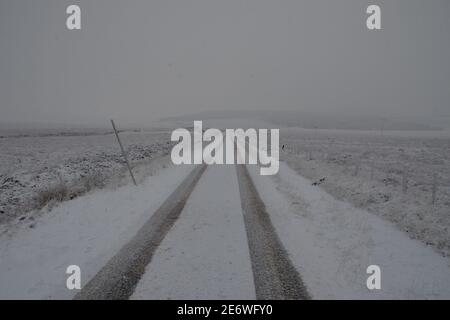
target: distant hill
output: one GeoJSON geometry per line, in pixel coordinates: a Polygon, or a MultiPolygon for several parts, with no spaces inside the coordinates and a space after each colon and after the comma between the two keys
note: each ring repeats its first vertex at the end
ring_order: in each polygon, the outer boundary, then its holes
{"type": "Polygon", "coordinates": [[[211,111],[195,113],[187,115],[162,119],[168,121],[188,121],[214,119],[230,119],[234,118],[249,119],[257,119],[277,125],[281,127],[296,127],[309,128],[332,129],[367,130],[441,130],[442,126],[436,124],[437,121],[430,119],[417,119],[412,117],[404,118],[398,116],[394,117],[368,116],[354,115],[314,113],[299,111],[244,111],[211,111]]]}

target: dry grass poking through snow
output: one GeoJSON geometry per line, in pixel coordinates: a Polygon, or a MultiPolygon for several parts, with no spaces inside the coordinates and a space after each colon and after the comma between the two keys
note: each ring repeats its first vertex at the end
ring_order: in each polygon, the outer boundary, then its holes
{"type": "Polygon", "coordinates": [[[432,247],[443,255],[449,257],[450,252],[450,138],[443,133],[430,136],[416,132],[409,136],[407,132],[399,133],[358,132],[288,129],[281,132],[281,144],[286,146],[280,157],[292,168],[338,199],[350,202],[356,207],[363,208],[391,222],[408,234],[410,238],[417,239],[432,247]],[[433,174],[438,176],[436,197],[433,205],[433,174]]]}
{"type": "MultiPolygon", "coordinates": [[[[10,221],[25,214],[32,215],[32,211],[38,210],[47,206],[51,208],[54,204],[75,198],[92,190],[102,188],[117,177],[123,178],[127,175],[119,147],[113,134],[84,135],[78,135],[9,137],[0,138],[0,148],[2,152],[0,156],[0,224],[10,221]]],[[[147,132],[122,132],[121,137],[133,166],[138,167],[169,153],[171,145],[169,132],[147,132]]]]}

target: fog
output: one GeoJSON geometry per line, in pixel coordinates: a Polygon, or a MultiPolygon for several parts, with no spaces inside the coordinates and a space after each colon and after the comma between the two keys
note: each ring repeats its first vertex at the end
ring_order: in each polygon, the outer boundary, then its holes
{"type": "Polygon", "coordinates": [[[446,0],[351,1],[347,0],[245,0],[127,0],[64,1],[56,0],[0,0],[0,122],[7,123],[41,122],[100,125],[115,117],[123,123],[143,125],[156,119],[206,111],[236,110],[273,112],[304,111],[310,113],[406,118],[437,119],[450,116],[450,2],[446,0]],[[81,8],[82,31],[69,31],[66,27],[66,6],[77,3],[81,8]],[[369,4],[378,4],[381,8],[382,30],[369,31],[366,27],[366,9],[369,4]]]}

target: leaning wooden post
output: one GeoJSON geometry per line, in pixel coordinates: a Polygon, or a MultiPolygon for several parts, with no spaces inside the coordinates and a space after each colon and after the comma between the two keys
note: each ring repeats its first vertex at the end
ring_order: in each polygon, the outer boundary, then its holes
{"type": "Polygon", "coordinates": [[[111,123],[113,127],[115,134],[121,149],[121,151],[126,163],[131,177],[135,186],[137,185],[134,175],[133,175],[131,167],[124,149],[118,134],[114,121],[111,118],[111,123]]]}

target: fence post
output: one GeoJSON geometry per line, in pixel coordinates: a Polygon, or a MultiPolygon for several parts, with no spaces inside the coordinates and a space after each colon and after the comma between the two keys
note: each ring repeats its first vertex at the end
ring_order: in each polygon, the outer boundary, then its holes
{"type": "Polygon", "coordinates": [[[137,185],[135,178],[132,172],[131,167],[124,149],[118,134],[114,121],[111,118],[111,123],[113,127],[115,134],[121,149],[121,151],[127,165],[130,175],[135,186],[137,185]]]}
{"type": "Polygon", "coordinates": [[[370,180],[373,180],[374,178],[374,165],[375,164],[371,163],[370,168],[370,180]]]}
{"type": "Polygon", "coordinates": [[[407,176],[407,171],[405,168],[402,173],[402,192],[405,193],[407,192],[408,183],[407,176]]]}
{"type": "Polygon", "coordinates": [[[432,191],[432,205],[434,205],[436,200],[437,186],[437,174],[435,173],[433,174],[432,191]]]}
{"type": "Polygon", "coordinates": [[[356,162],[354,168],[353,176],[357,176],[359,172],[360,167],[360,163],[359,160],[356,160],[356,162]]]}

